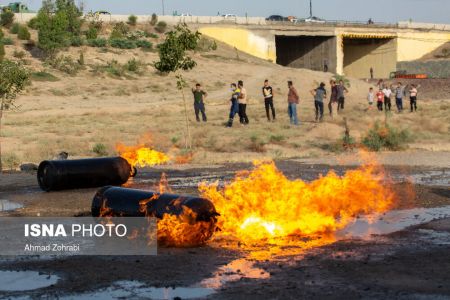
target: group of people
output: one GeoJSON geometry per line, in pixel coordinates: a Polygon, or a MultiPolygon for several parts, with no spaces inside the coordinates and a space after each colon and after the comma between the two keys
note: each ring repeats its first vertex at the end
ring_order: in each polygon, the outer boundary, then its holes
{"type": "MultiPolygon", "coordinates": [[[[411,112],[417,111],[417,86],[413,84],[406,86],[399,82],[395,85],[389,86],[380,80],[377,85],[379,91],[375,93],[374,88],[370,88],[367,98],[370,109],[376,100],[378,111],[391,111],[391,98],[395,96],[395,103],[399,113],[403,112],[403,99],[408,91],[409,95],[411,112]]],[[[227,127],[232,127],[236,115],[238,115],[240,124],[244,126],[249,124],[249,119],[247,113],[247,108],[248,94],[244,87],[244,83],[241,79],[237,84],[233,82],[230,86],[231,95],[230,102],[230,109],[227,127]]],[[[330,95],[328,103],[328,110],[331,117],[345,108],[345,96],[349,92],[343,80],[338,81],[330,80],[330,95]]],[[[194,98],[194,107],[196,119],[199,123],[201,121],[200,116],[205,123],[207,119],[204,100],[209,95],[198,82],[192,90],[194,98]]],[[[289,118],[292,125],[299,125],[299,120],[297,110],[300,98],[299,94],[292,81],[288,81],[288,92],[287,97],[289,118]]],[[[322,122],[324,115],[324,103],[327,99],[327,95],[326,84],[322,82],[318,87],[310,91],[314,99],[315,113],[315,122],[322,122]]],[[[265,80],[262,89],[262,95],[264,102],[267,120],[273,123],[276,119],[276,113],[274,105],[274,90],[270,84],[269,80],[265,80]]]]}
{"type": "Polygon", "coordinates": [[[418,87],[414,84],[409,85],[405,86],[400,82],[395,85],[390,85],[384,84],[383,80],[380,80],[377,85],[378,87],[378,92],[375,93],[374,89],[371,87],[367,98],[369,103],[369,108],[373,105],[375,98],[377,103],[377,108],[379,111],[383,111],[383,105],[385,111],[391,111],[391,98],[395,96],[395,102],[397,109],[398,113],[402,113],[404,109],[403,104],[403,100],[407,95],[407,90],[409,94],[410,104],[410,111],[412,112],[417,111],[417,103],[418,87]]]}
{"type": "MultiPolygon", "coordinates": [[[[230,88],[231,93],[229,118],[226,127],[232,127],[236,113],[239,117],[240,124],[244,126],[249,124],[249,119],[247,113],[247,101],[248,95],[242,80],[237,83],[231,83],[230,88]]],[[[337,84],[335,80],[330,80],[331,91],[331,95],[327,106],[331,117],[335,111],[343,110],[345,106],[345,94],[349,92],[341,79],[337,84]]],[[[288,81],[288,92],[287,96],[289,120],[291,125],[299,125],[299,120],[297,110],[297,106],[300,100],[299,94],[292,81],[288,81]]],[[[207,119],[204,100],[209,95],[198,82],[192,90],[194,98],[194,109],[197,122],[201,122],[200,115],[205,123],[207,119]]],[[[273,123],[276,119],[276,111],[274,105],[274,90],[266,78],[262,88],[262,95],[264,102],[267,120],[273,123]]],[[[312,96],[314,97],[316,122],[322,121],[324,113],[324,103],[327,97],[327,93],[325,88],[326,84],[322,82],[319,86],[311,91],[312,96]]]]}

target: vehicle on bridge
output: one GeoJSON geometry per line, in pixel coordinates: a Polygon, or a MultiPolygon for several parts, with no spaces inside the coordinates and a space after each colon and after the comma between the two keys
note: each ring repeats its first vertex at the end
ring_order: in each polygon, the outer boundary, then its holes
{"type": "Polygon", "coordinates": [[[286,17],[284,17],[280,15],[272,15],[268,17],[267,16],[266,21],[272,21],[277,22],[288,21],[288,18],[286,17]]]}
{"type": "Polygon", "coordinates": [[[236,19],[237,17],[237,15],[235,14],[224,14],[221,16],[225,19],[236,19]]]}
{"type": "Polygon", "coordinates": [[[5,6],[0,6],[0,9],[3,11],[9,10],[15,13],[29,13],[34,12],[28,9],[27,5],[21,2],[12,2],[5,6]]]}
{"type": "Polygon", "coordinates": [[[390,73],[390,78],[393,79],[427,79],[429,75],[425,74],[408,74],[406,70],[401,70],[399,71],[395,71],[390,73]]]}
{"type": "Polygon", "coordinates": [[[314,17],[305,18],[296,20],[295,23],[318,23],[322,24],[326,23],[326,20],[313,16],[314,17]]]}

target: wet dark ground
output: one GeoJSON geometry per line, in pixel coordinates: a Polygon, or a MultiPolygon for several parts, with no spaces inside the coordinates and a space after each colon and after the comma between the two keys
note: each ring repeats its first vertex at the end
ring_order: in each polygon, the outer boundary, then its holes
{"type": "MultiPolygon", "coordinates": [[[[60,279],[54,285],[30,291],[0,292],[0,298],[22,297],[39,298],[96,299],[116,297],[126,299],[169,298],[176,296],[183,298],[207,297],[214,299],[450,299],[450,216],[441,216],[442,219],[406,228],[394,233],[369,237],[346,239],[312,248],[300,245],[261,260],[253,260],[250,248],[235,241],[214,241],[204,247],[189,249],[158,249],[158,256],[134,257],[0,257],[0,271],[37,271],[47,275],[57,275],[60,279]],[[196,287],[207,288],[205,295],[194,289],[181,290],[180,294],[172,293],[172,288],[196,287]],[[139,283],[146,287],[164,288],[162,295],[135,286],[129,282],[139,283]],[[113,286],[125,281],[127,288],[113,286]]],[[[1,175],[0,198],[24,205],[21,209],[0,213],[9,216],[80,216],[89,214],[91,201],[96,189],[49,193],[40,192],[33,175],[17,174],[1,175]]],[[[441,169],[387,167],[388,172],[398,182],[395,186],[400,199],[397,209],[444,207],[450,206],[449,170],[441,169]],[[414,181],[405,183],[405,178],[414,181]]],[[[201,181],[231,180],[236,170],[252,168],[247,164],[233,164],[209,169],[166,170],[170,185],[175,192],[195,194],[197,184],[201,181]]],[[[329,171],[329,165],[306,165],[290,161],[283,161],[276,164],[288,177],[312,180],[329,171]]],[[[142,170],[129,186],[150,189],[159,181],[162,169],[154,170],[142,170]]],[[[268,245],[256,246],[258,251],[270,250],[268,245]]],[[[337,173],[342,173],[348,168],[336,167],[337,173]]]]}

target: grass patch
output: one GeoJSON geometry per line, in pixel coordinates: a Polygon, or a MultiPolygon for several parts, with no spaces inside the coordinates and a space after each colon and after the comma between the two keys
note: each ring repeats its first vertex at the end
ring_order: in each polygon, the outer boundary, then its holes
{"type": "Polygon", "coordinates": [[[45,81],[52,82],[59,81],[59,78],[50,73],[44,71],[40,71],[38,72],[33,72],[31,75],[31,79],[34,81],[45,81]]]}
{"type": "Polygon", "coordinates": [[[102,157],[107,156],[109,154],[105,145],[101,143],[96,143],[92,149],[92,153],[93,151],[97,156],[102,157]]]}

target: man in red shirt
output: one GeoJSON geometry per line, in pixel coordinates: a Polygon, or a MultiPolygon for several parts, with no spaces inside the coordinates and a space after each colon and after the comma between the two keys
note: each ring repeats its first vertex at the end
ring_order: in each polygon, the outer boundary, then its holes
{"type": "Polygon", "coordinates": [[[379,111],[383,111],[383,103],[385,95],[382,90],[381,88],[380,88],[376,95],[377,99],[377,106],[379,111]]]}

